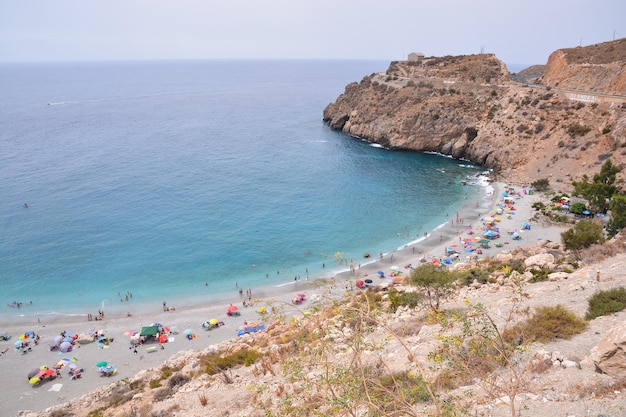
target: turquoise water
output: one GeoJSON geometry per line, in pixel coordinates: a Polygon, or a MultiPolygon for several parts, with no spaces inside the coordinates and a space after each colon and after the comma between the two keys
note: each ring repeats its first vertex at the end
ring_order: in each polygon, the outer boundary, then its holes
{"type": "Polygon", "coordinates": [[[346,267],[333,262],[332,255],[339,251],[346,257],[362,259],[362,253],[390,252],[435,228],[477,192],[477,186],[461,186],[463,180],[477,175],[481,169],[441,156],[386,150],[331,130],[321,122],[323,108],[341,94],[346,85],[376,71],[384,71],[389,63],[378,61],[191,61],[177,62],[0,65],[0,69],[0,280],[2,291],[0,321],[23,315],[95,313],[98,308],[126,308],[125,293],[132,292],[131,303],[201,304],[232,296],[236,286],[254,289],[292,282],[296,276],[327,274],[346,267]],[[23,303],[20,309],[7,306],[15,301],[23,303]]]}

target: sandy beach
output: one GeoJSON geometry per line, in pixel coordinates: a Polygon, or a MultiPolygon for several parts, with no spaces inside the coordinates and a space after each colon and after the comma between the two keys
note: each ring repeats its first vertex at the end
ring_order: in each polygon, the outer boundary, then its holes
{"type": "Polygon", "coordinates": [[[356,280],[370,278],[375,285],[385,280],[378,277],[378,270],[388,275],[394,266],[405,275],[410,272],[409,265],[418,266],[425,261],[430,263],[434,257],[445,259],[449,247],[458,251],[458,260],[450,263],[476,261],[470,257],[486,258],[519,246],[533,246],[540,240],[560,241],[560,233],[567,228],[556,226],[541,226],[530,221],[533,213],[531,206],[540,197],[526,194],[521,187],[515,187],[520,196],[512,196],[515,209],[508,217],[504,212],[496,226],[500,229],[500,248],[491,243],[489,248],[483,248],[481,254],[466,252],[463,248],[464,242],[482,235],[485,220],[488,220],[500,201],[507,185],[495,183],[488,187],[484,198],[472,207],[465,207],[458,213],[450,213],[450,221],[417,241],[406,245],[394,252],[362,259],[343,271],[335,274],[329,269],[329,275],[296,281],[292,284],[255,291],[253,306],[245,307],[241,304],[246,295],[233,297],[220,303],[192,309],[176,306],[174,311],[163,311],[157,301],[153,310],[114,317],[106,315],[102,321],[87,321],[82,317],[58,319],[54,321],[48,318],[39,322],[2,323],[1,330],[12,336],[10,340],[0,342],[0,369],[5,380],[0,399],[4,405],[2,415],[17,416],[21,410],[40,411],[50,406],[66,402],[103,386],[134,375],[140,370],[158,366],[178,351],[194,350],[201,351],[209,346],[237,336],[237,331],[245,322],[262,322],[272,317],[265,318],[256,311],[263,306],[277,306],[281,314],[300,314],[315,305],[314,300],[331,291],[338,297],[347,289],[352,289],[356,280]],[[172,334],[162,348],[155,342],[138,347],[136,354],[130,343],[129,334],[153,323],[178,329],[178,334],[172,334]],[[77,344],[71,352],[50,351],[50,343],[62,333],[87,334],[96,330],[113,339],[107,346],[97,343],[77,344]],[[65,365],[60,371],[61,377],[31,385],[27,376],[30,370],[44,366],[52,367],[65,361],[65,365]],[[39,344],[30,343],[31,350],[21,354],[14,346],[20,335],[31,330],[41,337],[39,344]],[[117,373],[110,377],[102,377],[95,364],[101,361],[117,366],[117,373]],[[202,322],[215,318],[225,325],[208,331],[202,329],[202,322]],[[305,292],[308,301],[297,307],[290,303],[296,292],[305,292]],[[72,380],[68,372],[72,363],[84,370],[80,379],[72,380]],[[237,305],[242,315],[232,317],[225,314],[230,303],[237,305]],[[190,340],[183,333],[189,328],[197,337],[190,340]],[[521,222],[530,223],[530,229],[522,229],[521,222]],[[513,232],[519,233],[519,239],[511,238],[513,232]]]}

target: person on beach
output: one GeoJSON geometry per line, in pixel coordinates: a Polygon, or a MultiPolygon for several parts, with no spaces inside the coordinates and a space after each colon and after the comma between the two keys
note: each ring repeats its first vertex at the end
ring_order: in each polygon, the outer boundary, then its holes
{"type": "Polygon", "coordinates": [[[164,300],[162,304],[163,306],[163,311],[167,311],[167,302],[165,301],[164,300]]]}

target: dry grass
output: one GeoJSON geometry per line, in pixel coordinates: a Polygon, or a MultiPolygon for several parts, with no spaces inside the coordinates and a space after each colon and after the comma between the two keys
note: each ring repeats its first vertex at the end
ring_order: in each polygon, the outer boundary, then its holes
{"type": "Polygon", "coordinates": [[[621,240],[612,240],[600,245],[594,245],[588,248],[581,250],[579,255],[581,262],[588,264],[599,262],[613,257],[626,251],[626,244],[621,240]]]}

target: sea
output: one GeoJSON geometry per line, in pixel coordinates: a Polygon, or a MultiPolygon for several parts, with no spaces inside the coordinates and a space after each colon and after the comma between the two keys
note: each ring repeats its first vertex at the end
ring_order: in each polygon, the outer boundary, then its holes
{"type": "Polygon", "coordinates": [[[363,254],[386,254],[419,241],[425,232],[434,231],[463,206],[482,197],[479,177],[485,168],[439,155],[387,149],[330,129],[322,120],[323,109],[341,94],[347,85],[373,73],[386,71],[389,61],[296,60],[211,60],[207,61],[172,61],[0,64],[0,322],[9,323],[17,318],[96,314],[98,309],[128,311],[141,305],[159,309],[165,300],[169,305],[192,306],[231,300],[238,289],[251,290],[284,286],[296,280],[330,276],[348,268],[348,264],[369,262],[363,254]]]}

